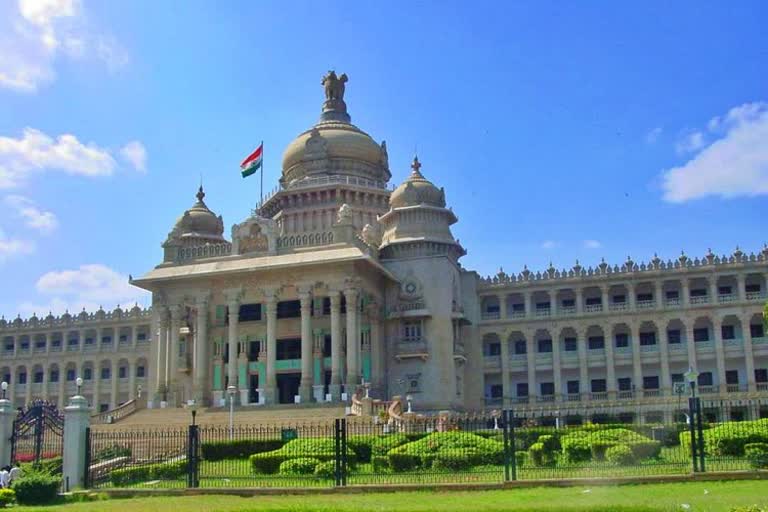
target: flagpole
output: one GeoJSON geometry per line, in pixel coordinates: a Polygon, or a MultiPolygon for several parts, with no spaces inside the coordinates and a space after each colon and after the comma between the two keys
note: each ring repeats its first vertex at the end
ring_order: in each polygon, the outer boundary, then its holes
{"type": "Polygon", "coordinates": [[[263,185],[264,163],[264,155],[263,144],[263,140],[261,141],[262,153],[262,163],[261,168],[260,189],[260,204],[263,204],[263,185]]]}

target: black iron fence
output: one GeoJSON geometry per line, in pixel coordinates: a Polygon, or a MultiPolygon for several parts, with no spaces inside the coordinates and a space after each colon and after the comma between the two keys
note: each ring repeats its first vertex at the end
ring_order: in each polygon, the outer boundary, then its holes
{"type": "Polygon", "coordinates": [[[641,425],[621,423],[610,412],[592,422],[577,421],[565,411],[552,421],[549,417],[506,410],[480,415],[411,417],[407,419],[344,418],[329,422],[306,422],[281,425],[220,427],[191,425],[187,430],[122,431],[106,430],[91,433],[87,483],[93,487],[321,487],[380,484],[489,483],[525,479],[603,478],[680,474],[696,471],[735,471],[768,468],[768,418],[759,419],[763,409],[757,408],[737,421],[709,422],[698,402],[692,401],[689,409],[681,411],[677,421],[641,425]]]}

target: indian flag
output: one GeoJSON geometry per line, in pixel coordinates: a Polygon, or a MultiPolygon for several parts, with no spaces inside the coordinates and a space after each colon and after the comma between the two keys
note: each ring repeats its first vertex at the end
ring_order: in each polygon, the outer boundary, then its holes
{"type": "Polygon", "coordinates": [[[243,160],[241,164],[240,163],[242,177],[247,177],[251,175],[257,171],[262,166],[263,160],[263,141],[256,150],[243,160]]]}

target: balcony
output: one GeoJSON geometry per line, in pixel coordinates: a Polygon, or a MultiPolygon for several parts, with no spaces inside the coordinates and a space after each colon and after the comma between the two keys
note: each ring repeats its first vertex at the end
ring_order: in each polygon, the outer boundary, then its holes
{"type": "Polygon", "coordinates": [[[616,312],[625,311],[629,310],[629,305],[625,302],[623,303],[616,303],[610,304],[609,309],[611,311],[616,312]]]}
{"type": "Polygon", "coordinates": [[[525,396],[518,396],[513,398],[514,403],[523,404],[528,404],[529,402],[529,397],[525,396]]]}
{"type": "Polygon", "coordinates": [[[632,352],[631,346],[623,346],[621,347],[615,347],[614,352],[617,354],[631,354],[632,352]]]}
{"type": "Polygon", "coordinates": [[[746,295],[746,299],[749,301],[765,301],[768,296],[765,292],[761,292],[759,291],[757,292],[747,292],[746,295]]]}
{"type": "Polygon", "coordinates": [[[554,402],[555,400],[555,396],[553,395],[543,395],[537,397],[537,402],[554,402]]]}
{"type": "Polygon", "coordinates": [[[681,306],[681,302],[679,298],[669,298],[665,300],[665,307],[670,308],[676,308],[681,306]]]}
{"type": "Polygon", "coordinates": [[[552,353],[550,352],[538,352],[540,353],[536,353],[536,362],[539,363],[552,363],[553,357],[552,353]]]}
{"type": "Polygon", "coordinates": [[[504,400],[500,397],[485,397],[484,400],[486,406],[501,406],[503,401],[504,400]]]}
{"type": "Polygon", "coordinates": [[[678,343],[670,343],[668,344],[668,348],[670,352],[686,352],[687,350],[687,344],[684,342],[680,342],[678,343]]]}
{"type": "Polygon", "coordinates": [[[535,316],[539,318],[550,317],[551,315],[551,309],[547,308],[542,308],[540,309],[536,309],[535,312],[535,316]]]}
{"type": "Polygon", "coordinates": [[[525,311],[513,311],[508,314],[508,318],[515,319],[521,319],[526,317],[526,315],[525,311]]]}
{"type": "Polygon", "coordinates": [[[487,355],[483,357],[483,369],[497,370],[501,368],[501,356],[497,355],[487,355]]]}
{"type": "Polygon", "coordinates": [[[486,311],[481,313],[481,319],[484,320],[498,320],[500,317],[500,312],[496,311],[486,311]]]}
{"type": "Polygon", "coordinates": [[[622,391],[618,391],[617,396],[618,399],[630,399],[634,398],[634,392],[630,390],[626,390],[622,391]]]}
{"type": "Polygon", "coordinates": [[[724,339],[723,341],[723,345],[727,348],[740,348],[743,344],[743,340],[740,338],[733,338],[731,339],[724,339]]]}
{"type": "Polygon", "coordinates": [[[426,361],[429,355],[428,351],[427,340],[422,340],[406,341],[401,339],[395,344],[394,351],[394,357],[399,360],[413,358],[418,358],[426,361]]]}
{"type": "Polygon", "coordinates": [[[75,344],[68,344],[66,350],[68,352],[75,352],[79,351],[79,345],[75,344]]]}
{"type": "Polygon", "coordinates": [[[714,349],[714,342],[711,340],[706,340],[704,341],[699,341],[695,342],[695,346],[697,351],[701,350],[704,351],[710,351],[714,349]]]}
{"type": "Polygon", "coordinates": [[[608,400],[608,393],[606,392],[594,392],[590,394],[590,399],[594,401],[608,400]]]}
{"type": "Polygon", "coordinates": [[[565,398],[566,398],[566,401],[571,402],[576,402],[580,401],[581,398],[580,393],[568,393],[565,398]]]}
{"type": "Polygon", "coordinates": [[[659,389],[646,389],[648,390],[643,390],[643,397],[646,398],[660,397],[661,395],[661,390],[659,389]]]}
{"type": "Polygon", "coordinates": [[[753,345],[757,345],[768,344],[768,337],[763,336],[761,337],[752,337],[752,341],[753,345]]]}
{"type": "Polygon", "coordinates": [[[710,385],[706,386],[699,386],[698,389],[701,394],[714,394],[718,393],[718,386],[710,385]]]}
{"type": "Polygon", "coordinates": [[[647,353],[658,352],[658,345],[656,344],[652,344],[650,345],[641,345],[640,347],[640,351],[644,353],[647,353]]]}
{"type": "Polygon", "coordinates": [[[690,297],[690,299],[689,303],[692,305],[697,305],[708,304],[710,301],[708,296],[696,296],[694,297],[690,297]]]}
{"type": "Polygon", "coordinates": [[[727,393],[737,393],[743,391],[746,389],[742,389],[742,386],[738,384],[728,384],[727,383],[726,388],[727,393]]]}
{"type": "Polygon", "coordinates": [[[578,358],[578,352],[576,351],[563,351],[561,355],[561,359],[566,360],[577,360],[578,358]]]}
{"type": "Polygon", "coordinates": [[[719,295],[718,296],[718,303],[723,304],[729,303],[736,302],[738,299],[737,295],[733,294],[721,294],[719,295]]]}
{"type": "Polygon", "coordinates": [[[577,311],[575,306],[569,306],[565,307],[561,307],[559,311],[562,316],[570,316],[574,315],[578,312],[577,311]]]}
{"type": "Polygon", "coordinates": [[[637,301],[636,306],[638,310],[643,310],[654,309],[656,306],[656,301],[654,300],[639,300],[641,301],[637,301]]]}
{"type": "Polygon", "coordinates": [[[589,305],[586,305],[583,310],[587,313],[593,313],[602,312],[603,308],[602,304],[593,304],[589,305]]]}
{"type": "Polygon", "coordinates": [[[768,383],[757,383],[756,386],[757,391],[764,392],[768,392],[768,383]]]}

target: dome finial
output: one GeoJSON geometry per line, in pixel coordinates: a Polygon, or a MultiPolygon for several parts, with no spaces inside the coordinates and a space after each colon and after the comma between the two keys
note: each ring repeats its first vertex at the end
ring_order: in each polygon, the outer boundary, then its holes
{"type": "Polygon", "coordinates": [[[322,77],[321,84],[323,85],[326,98],[322,108],[321,121],[334,121],[346,123],[350,123],[351,119],[347,112],[346,104],[344,101],[345,85],[348,80],[347,75],[343,73],[338,77],[334,70],[330,70],[322,77]]]}
{"type": "Polygon", "coordinates": [[[420,163],[417,155],[414,155],[413,161],[411,165],[412,171],[412,176],[414,177],[418,177],[423,178],[422,174],[420,173],[421,163],[420,163]]]}
{"type": "Polygon", "coordinates": [[[205,195],[203,188],[202,183],[201,183],[197,192],[196,197],[199,202],[203,202],[205,195]]]}

